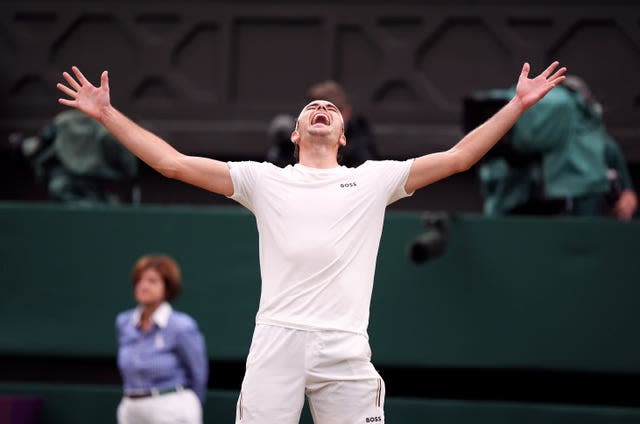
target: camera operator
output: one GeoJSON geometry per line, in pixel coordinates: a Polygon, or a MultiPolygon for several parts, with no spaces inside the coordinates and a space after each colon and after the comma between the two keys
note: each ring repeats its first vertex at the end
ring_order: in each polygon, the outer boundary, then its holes
{"type": "MultiPolygon", "coordinates": [[[[623,155],[615,141],[607,132],[602,117],[602,106],[596,101],[587,85],[578,77],[569,75],[564,83],[524,114],[507,136],[500,148],[490,153],[478,168],[481,186],[485,199],[484,210],[487,215],[513,214],[542,215],[609,216],[624,220],[631,219],[637,208],[637,199],[623,155]]],[[[491,104],[498,104],[512,95],[513,89],[479,92],[465,103],[465,119],[467,125],[486,113],[491,113],[491,104]]]]}

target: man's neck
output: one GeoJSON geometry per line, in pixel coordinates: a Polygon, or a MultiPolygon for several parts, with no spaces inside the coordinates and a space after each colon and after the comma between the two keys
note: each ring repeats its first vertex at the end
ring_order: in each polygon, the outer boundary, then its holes
{"type": "Polygon", "coordinates": [[[338,167],[339,165],[337,161],[337,152],[335,149],[328,146],[320,145],[307,145],[305,149],[300,149],[299,156],[300,157],[299,162],[302,165],[313,168],[324,169],[328,169],[338,167]]]}
{"type": "Polygon", "coordinates": [[[338,167],[339,165],[335,159],[331,160],[303,160],[301,159],[298,163],[307,167],[321,169],[329,169],[338,167]]]}

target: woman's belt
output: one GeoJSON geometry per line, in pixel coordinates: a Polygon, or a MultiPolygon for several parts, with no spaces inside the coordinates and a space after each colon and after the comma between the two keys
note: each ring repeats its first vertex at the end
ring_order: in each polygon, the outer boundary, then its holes
{"type": "Polygon", "coordinates": [[[162,395],[182,391],[189,388],[181,385],[176,385],[176,386],[165,388],[154,388],[142,390],[133,390],[125,392],[124,395],[125,397],[134,399],[143,398],[162,395]]]}

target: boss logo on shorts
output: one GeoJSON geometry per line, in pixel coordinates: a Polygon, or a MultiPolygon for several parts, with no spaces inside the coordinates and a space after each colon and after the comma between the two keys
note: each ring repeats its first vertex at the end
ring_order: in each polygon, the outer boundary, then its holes
{"type": "Polygon", "coordinates": [[[373,417],[367,417],[365,420],[366,423],[369,423],[382,422],[382,418],[380,416],[377,416],[373,417]]]}
{"type": "Polygon", "coordinates": [[[345,188],[356,187],[356,182],[350,182],[348,183],[341,183],[340,186],[341,188],[345,188]]]}

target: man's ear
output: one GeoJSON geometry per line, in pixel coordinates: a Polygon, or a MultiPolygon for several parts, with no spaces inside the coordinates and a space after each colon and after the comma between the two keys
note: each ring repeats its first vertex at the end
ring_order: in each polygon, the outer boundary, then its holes
{"type": "Polygon", "coordinates": [[[342,134],[339,139],[339,144],[342,146],[346,146],[346,141],[347,143],[346,136],[343,134],[342,134]]]}
{"type": "Polygon", "coordinates": [[[300,135],[298,131],[296,130],[294,130],[291,134],[291,140],[294,144],[298,144],[298,143],[300,140],[300,135]]]}

